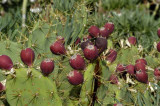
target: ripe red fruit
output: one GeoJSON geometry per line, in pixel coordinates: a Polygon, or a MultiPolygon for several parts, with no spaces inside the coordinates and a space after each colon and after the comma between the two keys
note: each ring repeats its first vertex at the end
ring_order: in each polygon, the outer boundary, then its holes
{"type": "Polygon", "coordinates": [[[157,49],[159,53],[160,51],[160,42],[157,43],[157,49]]]}
{"type": "Polygon", "coordinates": [[[141,71],[146,71],[146,68],[144,63],[139,63],[141,62],[135,64],[135,69],[136,71],[143,70],[141,71]]]}
{"type": "Polygon", "coordinates": [[[81,48],[83,51],[86,47],[86,46],[90,45],[94,45],[93,44],[90,40],[88,40],[81,43],[81,48]]]}
{"type": "Polygon", "coordinates": [[[136,38],[132,36],[133,37],[129,37],[128,40],[131,45],[135,45],[136,43],[136,38]]]}
{"type": "Polygon", "coordinates": [[[0,58],[0,69],[9,70],[13,67],[13,63],[9,56],[5,55],[1,55],[0,58]]]}
{"type": "Polygon", "coordinates": [[[53,54],[60,55],[65,55],[66,54],[66,50],[63,44],[64,43],[62,43],[58,41],[54,42],[50,47],[50,49],[53,54]]]}
{"type": "Polygon", "coordinates": [[[56,40],[64,44],[65,40],[64,42],[64,37],[60,36],[58,36],[57,35],[56,40]]]}
{"type": "Polygon", "coordinates": [[[35,58],[35,54],[33,50],[31,48],[27,48],[23,50],[22,50],[20,54],[20,55],[22,62],[28,66],[31,66],[33,63],[35,58]]]}
{"type": "Polygon", "coordinates": [[[154,71],[154,75],[157,80],[160,80],[160,68],[156,68],[154,71]]]}
{"type": "Polygon", "coordinates": [[[100,30],[100,36],[107,38],[108,38],[110,33],[109,34],[109,30],[108,30],[104,27],[103,26],[100,30]]]}
{"type": "Polygon", "coordinates": [[[116,71],[122,73],[120,72],[124,72],[126,70],[126,66],[122,64],[118,64],[116,68],[116,71]]]}
{"type": "Polygon", "coordinates": [[[98,49],[99,53],[98,52],[99,56],[103,51],[107,49],[107,40],[106,39],[102,37],[98,37],[97,39],[96,37],[95,44],[95,45],[98,49]]]}
{"type": "Polygon", "coordinates": [[[134,65],[131,64],[126,66],[127,73],[131,74],[129,75],[134,75],[135,73],[134,69],[134,65]]]}
{"type": "Polygon", "coordinates": [[[109,22],[104,25],[105,29],[107,29],[109,32],[110,35],[114,30],[114,24],[111,22],[109,22]]]}
{"type": "Polygon", "coordinates": [[[100,31],[98,27],[96,26],[91,26],[88,30],[89,34],[93,37],[98,37],[100,33],[100,31]]]}
{"type": "Polygon", "coordinates": [[[143,59],[138,59],[137,58],[136,63],[142,63],[146,65],[147,65],[147,61],[146,60],[142,58],[143,59]]]}
{"type": "Polygon", "coordinates": [[[110,62],[111,63],[115,60],[117,56],[117,52],[115,50],[111,49],[110,48],[109,53],[106,58],[106,60],[110,62]]]}
{"type": "Polygon", "coordinates": [[[88,45],[84,50],[83,52],[86,59],[90,60],[94,60],[97,59],[98,55],[98,50],[96,46],[92,45],[88,45]]]}
{"type": "Polygon", "coordinates": [[[119,80],[118,82],[118,77],[116,75],[112,74],[109,79],[110,83],[113,84],[118,84],[119,80]]]}
{"type": "Polygon", "coordinates": [[[42,71],[43,75],[47,76],[51,73],[53,72],[54,68],[54,61],[53,61],[50,59],[46,59],[42,61],[40,67],[42,71]]]}
{"type": "Polygon", "coordinates": [[[136,79],[140,82],[144,83],[148,83],[148,73],[147,75],[146,71],[140,70],[138,71],[136,71],[136,79]]]}
{"type": "Polygon", "coordinates": [[[157,34],[160,39],[160,28],[158,28],[157,33],[157,34]]]}
{"type": "Polygon", "coordinates": [[[69,83],[73,85],[78,85],[83,83],[84,79],[82,74],[76,70],[74,70],[70,72],[67,76],[69,83]]]}
{"type": "Polygon", "coordinates": [[[85,61],[81,56],[80,54],[77,54],[73,55],[70,59],[70,64],[73,69],[80,70],[84,70],[85,66],[85,61]]]}
{"type": "Polygon", "coordinates": [[[78,37],[75,42],[74,44],[77,45],[81,42],[81,39],[78,37]]]}

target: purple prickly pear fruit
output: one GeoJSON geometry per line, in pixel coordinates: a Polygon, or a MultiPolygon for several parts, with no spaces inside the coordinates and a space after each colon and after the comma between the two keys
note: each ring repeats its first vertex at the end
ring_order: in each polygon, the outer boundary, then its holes
{"type": "Polygon", "coordinates": [[[90,45],[94,45],[93,44],[90,40],[88,40],[81,43],[81,48],[83,51],[86,47],[86,46],[90,45]]]}
{"type": "Polygon", "coordinates": [[[118,64],[116,68],[116,71],[120,73],[125,71],[126,70],[126,66],[122,64],[118,64]]]}
{"type": "Polygon", "coordinates": [[[159,53],[160,51],[160,42],[157,43],[157,49],[159,53]]]}
{"type": "Polygon", "coordinates": [[[147,65],[147,61],[146,60],[142,58],[143,59],[138,59],[137,58],[136,63],[142,63],[146,65],[147,65]]]}
{"type": "Polygon", "coordinates": [[[114,24],[111,22],[109,22],[104,25],[105,29],[107,29],[110,35],[114,30],[114,24]]]}
{"type": "Polygon", "coordinates": [[[88,45],[84,50],[83,52],[86,59],[90,60],[94,60],[97,59],[98,55],[98,50],[96,46],[92,45],[88,45]]]}
{"type": "Polygon", "coordinates": [[[85,61],[81,56],[80,54],[74,54],[70,59],[70,65],[73,69],[78,70],[84,70],[85,66],[85,61]]]}
{"type": "Polygon", "coordinates": [[[99,53],[98,52],[99,56],[103,51],[107,49],[107,40],[106,39],[102,37],[98,37],[97,39],[96,37],[95,44],[95,45],[98,49],[99,53]]]}
{"type": "Polygon", "coordinates": [[[135,74],[134,65],[131,64],[126,66],[127,73],[131,74],[129,75],[134,75],[135,74]]]}
{"type": "Polygon", "coordinates": [[[100,28],[100,36],[107,38],[108,38],[110,33],[109,34],[109,29],[108,31],[105,27],[101,27],[103,28],[100,28]]]}
{"type": "Polygon", "coordinates": [[[4,90],[5,90],[5,86],[0,82],[0,92],[4,90]]]}
{"type": "Polygon", "coordinates": [[[118,82],[118,77],[116,75],[112,74],[109,79],[110,83],[113,84],[118,84],[119,80],[118,82]]]}
{"type": "Polygon", "coordinates": [[[58,41],[62,43],[63,45],[65,41],[64,42],[64,37],[60,36],[57,36],[56,39],[56,41],[58,41]]]}
{"type": "Polygon", "coordinates": [[[54,68],[54,61],[53,61],[50,59],[46,59],[42,61],[40,67],[43,74],[43,75],[48,76],[49,74],[53,72],[54,68]]]}
{"type": "Polygon", "coordinates": [[[100,33],[100,31],[98,27],[96,26],[91,26],[88,30],[89,34],[93,37],[98,37],[100,33]]]}
{"type": "Polygon", "coordinates": [[[154,71],[154,75],[156,80],[160,80],[160,68],[156,68],[154,71]]]}
{"type": "Polygon", "coordinates": [[[111,63],[115,60],[117,56],[117,52],[115,50],[111,49],[110,48],[109,53],[106,58],[107,61],[111,63]]]}
{"type": "Polygon", "coordinates": [[[146,71],[146,65],[143,63],[139,63],[141,62],[135,64],[135,69],[136,71],[143,70],[141,71],[146,71]]]}
{"type": "Polygon", "coordinates": [[[136,38],[132,36],[133,37],[129,37],[128,40],[131,45],[135,45],[136,43],[136,38]]]}
{"type": "Polygon", "coordinates": [[[13,63],[10,57],[6,55],[1,55],[0,58],[0,69],[9,70],[13,67],[13,63]]]}
{"type": "Polygon", "coordinates": [[[140,70],[138,71],[136,71],[136,79],[140,82],[144,83],[148,83],[148,73],[147,75],[146,71],[140,70]]]}
{"type": "Polygon", "coordinates": [[[69,83],[73,85],[77,85],[82,84],[84,80],[83,76],[79,71],[75,70],[74,70],[70,72],[67,76],[69,83]]]}
{"type": "Polygon", "coordinates": [[[160,28],[158,28],[157,33],[157,34],[160,39],[160,28]]]}
{"type": "Polygon", "coordinates": [[[53,54],[60,55],[65,55],[66,54],[66,50],[63,44],[64,43],[62,43],[58,41],[54,42],[50,47],[50,49],[53,54]]]}
{"type": "Polygon", "coordinates": [[[20,54],[20,55],[22,62],[28,66],[32,66],[33,63],[35,58],[35,54],[33,50],[31,48],[27,48],[23,50],[22,50],[20,54]]]}

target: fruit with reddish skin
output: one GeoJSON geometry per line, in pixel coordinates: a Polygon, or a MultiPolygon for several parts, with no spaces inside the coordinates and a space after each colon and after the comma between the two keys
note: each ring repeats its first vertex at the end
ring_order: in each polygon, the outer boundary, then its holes
{"type": "Polygon", "coordinates": [[[97,59],[98,55],[98,50],[96,46],[92,45],[88,45],[84,50],[83,52],[86,59],[90,60],[94,60],[97,59]]]}
{"type": "Polygon", "coordinates": [[[122,73],[120,72],[124,72],[126,70],[126,66],[122,64],[118,64],[116,68],[116,71],[122,73]]]}
{"type": "Polygon", "coordinates": [[[75,54],[70,58],[70,62],[69,62],[71,67],[74,69],[79,70],[84,70],[85,66],[85,61],[81,56],[80,54],[75,54]]]}
{"type": "Polygon", "coordinates": [[[157,49],[159,53],[160,51],[160,42],[157,43],[157,49]]]}
{"type": "Polygon", "coordinates": [[[122,104],[118,103],[119,104],[115,104],[112,106],[124,106],[122,104]]]}
{"type": "Polygon", "coordinates": [[[35,54],[33,50],[31,48],[27,48],[23,50],[22,50],[20,54],[20,55],[22,62],[28,66],[32,66],[33,63],[35,58],[35,54]]]}
{"type": "Polygon", "coordinates": [[[64,44],[65,40],[64,42],[64,37],[60,36],[58,36],[57,35],[56,40],[59,41],[64,44]]]}
{"type": "Polygon", "coordinates": [[[9,70],[13,67],[13,63],[10,57],[6,55],[1,55],[0,58],[0,69],[9,70]]]}
{"type": "Polygon", "coordinates": [[[146,71],[140,70],[138,71],[136,71],[136,79],[140,82],[144,83],[148,83],[148,73],[147,75],[146,71]]]}
{"type": "Polygon", "coordinates": [[[137,58],[136,63],[142,63],[146,65],[147,65],[147,61],[146,60],[142,58],[143,59],[138,59],[137,58]]]}
{"type": "Polygon", "coordinates": [[[82,84],[84,80],[83,76],[79,71],[75,70],[74,70],[70,72],[67,76],[69,83],[73,85],[77,85],[82,84]]]}
{"type": "Polygon", "coordinates": [[[117,52],[115,50],[111,49],[110,48],[109,53],[106,58],[107,61],[111,63],[115,60],[117,56],[117,52]]]}
{"type": "Polygon", "coordinates": [[[4,90],[5,90],[5,86],[0,82],[0,92],[4,90]]]}
{"type": "Polygon", "coordinates": [[[136,39],[133,35],[132,37],[129,37],[128,40],[131,45],[135,45],[136,43],[136,39]]]}
{"type": "Polygon", "coordinates": [[[53,61],[50,59],[46,59],[42,61],[40,67],[43,74],[43,75],[48,76],[49,74],[53,72],[54,68],[54,61],[53,61]]]}
{"type": "Polygon", "coordinates": [[[81,43],[81,39],[78,37],[75,42],[74,44],[77,45],[80,43],[81,43]]]}
{"type": "Polygon", "coordinates": [[[104,25],[105,29],[107,29],[110,35],[114,30],[114,24],[111,22],[109,22],[104,25]]]}
{"type": "Polygon", "coordinates": [[[83,51],[86,47],[86,46],[90,45],[94,45],[93,44],[90,40],[88,40],[81,43],[81,48],[83,51]]]}
{"type": "Polygon", "coordinates": [[[160,80],[160,68],[156,68],[154,71],[154,75],[157,80],[160,80]]]}
{"type": "Polygon", "coordinates": [[[157,34],[160,39],[160,28],[158,28],[157,33],[157,34]]]}
{"type": "Polygon", "coordinates": [[[135,69],[136,71],[143,70],[141,71],[146,71],[146,65],[143,63],[139,63],[141,62],[135,64],[135,69]]]}
{"type": "Polygon", "coordinates": [[[58,41],[54,42],[50,47],[50,49],[53,54],[60,55],[65,55],[66,54],[66,50],[63,44],[64,43],[62,43],[58,41]]]}
{"type": "Polygon", "coordinates": [[[109,79],[110,83],[113,84],[118,84],[119,80],[118,82],[118,77],[116,75],[112,74],[109,79]]]}
{"type": "Polygon", "coordinates": [[[134,75],[135,74],[135,70],[133,69],[135,69],[134,65],[131,64],[126,66],[127,73],[131,74],[129,75],[134,75]]]}
{"type": "Polygon", "coordinates": [[[97,39],[96,37],[95,44],[95,45],[98,49],[99,53],[98,52],[99,56],[103,51],[107,49],[107,40],[106,39],[102,37],[98,37],[97,39]]]}
{"type": "Polygon", "coordinates": [[[98,27],[93,25],[94,26],[91,26],[88,30],[89,34],[93,37],[98,37],[100,33],[100,31],[98,27]]]}
{"type": "Polygon", "coordinates": [[[103,28],[100,28],[100,36],[107,38],[108,38],[110,33],[109,34],[109,29],[108,31],[105,27],[101,27],[103,28]]]}

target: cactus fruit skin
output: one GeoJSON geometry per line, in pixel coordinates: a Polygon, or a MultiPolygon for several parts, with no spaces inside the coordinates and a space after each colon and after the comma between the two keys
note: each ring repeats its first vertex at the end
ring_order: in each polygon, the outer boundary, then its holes
{"type": "Polygon", "coordinates": [[[71,67],[76,70],[84,70],[85,66],[85,60],[82,58],[80,54],[74,54],[70,59],[70,61],[69,62],[71,67]]]}
{"type": "Polygon", "coordinates": [[[159,68],[155,68],[154,71],[154,75],[156,80],[160,80],[160,72],[159,68]]]}
{"type": "Polygon", "coordinates": [[[47,76],[51,73],[53,72],[54,68],[54,61],[53,61],[50,59],[46,59],[42,61],[40,65],[41,70],[43,74],[43,75],[47,76]]]}
{"type": "Polygon", "coordinates": [[[107,38],[108,38],[110,33],[109,32],[105,27],[101,27],[103,28],[100,28],[100,36],[107,38]]]}
{"type": "Polygon", "coordinates": [[[83,76],[79,71],[75,70],[74,70],[70,72],[67,76],[69,83],[73,85],[77,85],[82,84],[84,80],[83,76]]]}
{"type": "Polygon", "coordinates": [[[93,25],[94,26],[91,26],[88,30],[89,34],[93,37],[98,37],[100,33],[100,31],[98,27],[93,25]]]}
{"type": "Polygon", "coordinates": [[[119,80],[118,82],[118,77],[116,75],[112,74],[109,79],[110,83],[113,84],[118,84],[119,80]]]}
{"type": "Polygon", "coordinates": [[[126,66],[127,73],[131,74],[129,75],[134,75],[135,74],[135,70],[133,69],[135,69],[134,65],[131,64],[126,66]]]}
{"type": "Polygon", "coordinates": [[[132,37],[129,37],[128,40],[131,45],[135,45],[136,43],[136,39],[133,35],[132,37]]]}
{"type": "Polygon", "coordinates": [[[109,33],[110,35],[114,30],[114,24],[112,22],[108,22],[104,25],[105,29],[107,29],[109,33]]]}
{"type": "Polygon", "coordinates": [[[102,37],[98,37],[97,39],[96,37],[95,44],[95,45],[98,49],[99,53],[98,52],[99,56],[103,51],[107,49],[107,40],[106,39],[102,37]]]}
{"type": "Polygon", "coordinates": [[[118,64],[116,70],[117,72],[121,72],[120,73],[125,71],[126,70],[126,66],[122,64],[118,64]]]}
{"type": "Polygon", "coordinates": [[[157,49],[159,53],[160,51],[160,42],[157,43],[157,49]]]}
{"type": "Polygon", "coordinates": [[[51,52],[56,55],[65,55],[66,54],[66,50],[62,42],[57,41],[53,43],[50,47],[51,52]]]}
{"type": "Polygon", "coordinates": [[[31,48],[27,48],[23,50],[22,50],[20,54],[21,59],[25,65],[26,64],[28,66],[32,66],[33,63],[35,58],[35,54],[33,50],[31,48]]]}
{"type": "Polygon", "coordinates": [[[135,65],[135,69],[136,71],[143,70],[141,71],[146,71],[146,65],[142,63],[138,62],[140,63],[136,63],[135,65]]]}
{"type": "Polygon", "coordinates": [[[145,59],[141,58],[142,59],[137,59],[135,63],[142,63],[146,65],[147,65],[147,61],[145,59]]]}
{"type": "Polygon", "coordinates": [[[94,60],[97,59],[98,55],[98,50],[96,46],[92,45],[88,45],[84,50],[83,52],[86,59],[90,60],[94,60]]]}
{"type": "Polygon", "coordinates": [[[78,37],[74,43],[75,45],[79,45],[77,44],[81,43],[81,39],[78,37]]]}
{"type": "Polygon", "coordinates": [[[1,55],[0,58],[0,69],[9,70],[13,67],[13,63],[10,57],[6,55],[1,55]]]}
{"type": "Polygon", "coordinates": [[[86,46],[90,45],[94,45],[93,44],[90,40],[88,40],[81,43],[81,48],[83,51],[86,47],[86,46]]]}
{"type": "Polygon", "coordinates": [[[160,39],[160,28],[158,28],[157,33],[157,34],[160,39]]]}
{"type": "Polygon", "coordinates": [[[114,62],[117,57],[117,52],[115,50],[111,49],[110,48],[109,53],[106,58],[106,60],[110,62],[110,63],[114,62]]]}
{"type": "Polygon", "coordinates": [[[147,75],[146,71],[140,70],[138,71],[136,71],[136,79],[140,82],[144,83],[148,83],[148,73],[147,75]]]}

